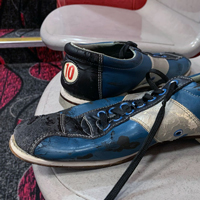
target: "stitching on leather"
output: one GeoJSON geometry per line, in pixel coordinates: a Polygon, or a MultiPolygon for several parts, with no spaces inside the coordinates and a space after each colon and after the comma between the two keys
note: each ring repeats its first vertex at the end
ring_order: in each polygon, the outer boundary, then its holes
{"type": "MultiPolygon", "coordinates": [[[[106,106],[98,108],[91,110],[88,111],[82,114],[75,117],[76,118],[78,118],[84,116],[84,115],[89,113],[100,109],[104,109],[108,107],[113,106],[115,105],[123,102],[123,99],[122,101],[106,106]]],[[[143,109],[142,107],[141,110],[148,108],[150,106],[154,106],[152,105],[158,104],[156,103],[160,101],[154,101],[151,105],[147,106],[146,105],[143,109]]],[[[179,78],[181,78],[192,81],[192,80],[191,78],[179,76],[179,78]]],[[[179,90],[180,88],[181,87],[186,84],[188,84],[188,82],[182,84],[181,85],[180,83],[179,88],[178,87],[175,91],[179,90]]],[[[177,78],[178,77],[173,77],[175,78],[172,78],[169,80],[168,81],[166,84],[167,84],[173,80],[177,78]]],[[[164,95],[159,99],[161,100],[163,99],[165,95],[164,95]]],[[[134,112],[133,114],[128,117],[130,117],[134,115],[134,112]]],[[[134,100],[136,100],[135,98],[134,100]]]]}
{"type": "MultiPolygon", "coordinates": [[[[149,105],[142,108],[132,114],[128,116],[125,116],[124,119],[120,120],[119,122],[115,122],[114,124],[109,127],[109,129],[104,132],[102,132],[102,133],[98,135],[98,137],[91,135],[90,137],[79,135],[81,134],[72,135],[68,135],[68,136],[74,137],[78,136],[84,138],[98,138],[102,136],[107,134],[112,128],[117,126],[117,125],[121,124],[126,121],[131,117],[137,114],[138,113],[148,109],[148,108],[152,107],[163,100],[166,95],[163,95],[163,96],[149,105]]],[[[124,101],[121,101],[114,104],[111,104],[111,105],[99,108],[92,110],[91,110],[80,115],[75,117],[76,118],[82,117],[83,116],[88,113],[93,112],[100,109],[105,109],[105,108],[114,106],[114,105],[122,103],[124,101]]],[[[189,81],[192,81],[192,79],[187,77],[181,76],[177,77],[175,77],[170,79],[166,84],[170,83],[173,80],[177,78],[181,78],[189,81]]],[[[180,90],[182,86],[186,85],[191,82],[187,82],[185,83],[179,84],[179,87],[174,91],[180,90]]]]}
{"type": "MultiPolygon", "coordinates": [[[[71,59],[75,59],[77,61],[83,62],[87,62],[91,64],[96,65],[98,66],[99,64],[91,62],[92,61],[85,60],[72,56],[68,54],[67,53],[67,57],[69,57],[71,59]]],[[[104,64],[104,68],[105,67],[118,70],[130,70],[135,68],[136,67],[126,68],[117,68],[109,66],[104,64]]]]}
{"type": "MultiPolygon", "coordinates": [[[[96,65],[98,66],[99,64],[91,62],[92,61],[85,60],[72,56],[68,54],[67,53],[67,57],[69,57],[71,59],[75,59],[77,61],[83,62],[87,62],[91,64],[96,65]]],[[[136,67],[126,68],[117,68],[109,66],[104,64],[104,68],[105,67],[118,70],[128,70],[133,69],[136,67]]],[[[141,65],[142,60],[140,63],[141,65]]]]}
{"type": "MultiPolygon", "coordinates": [[[[138,113],[143,111],[144,110],[148,109],[148,108],[153,106],[159,102],[163,100],[162,99],[166,96],[164,94],[160,99],[147,106],[144,107],[135,112],[131,115],[123,117],[125,118],[119,121],[120,122],[115,122],[114,124],[109,127],[109,129],[101,134],[98,135],[98,137],[100,137],[106,134],[114,127],[120,124],[121,124],[126,121],[131,117],[137,114],[138,113]]],[[[110,105],[103,108],[99,108],[91,111],[89,111],[86,113],[92,112],[99,109],[102,109],[115,105],[114,103],[113,105],[110,105]]],[[[121,103],[122,103],[122,101],[117,103],[116,104],[121,103]]],[[[83,113],[82,115],[84,115],[83,113]]]]}
{"type": "MultiPolygon", "coordinates": [[[[118,68],[110,66],[104,64],[104,67],[117,70],[131,70],[135,69],[135,66],[134,66],[130,68],[123,68],[125,67],[121,68],[118,68]]],[[[143,63],[144,58],[144,54],[142,52],[141,55],[141,61],[137,63],[139,67],[140,64],[141,66],[142,61],[143,63]]],[[[135,62],[133,59],[135,58],[133,57],[130,59],[124,59],[130,61],[135,62]]],[[[125,63],[122,65],[127,65],[125,63]]],[[[115,59],[118,60],[122,60],[120,59],[115,59]]],[[[133,51],[134,53],[136,52],[134,51],[133,51]]],[[[130,50],[132,50],[131,48],[130,50]]]]}
{"type": "MultiPolygon", "coordinates": [[[[119,122],[116,123],[109,128],[108,131],[106,131],[98,135],[98,137],[96,137],[92,135],[88,136],[84,136],[79,134],[68,134],[68,137],[73,137],[90,138],[88,139],[96,138],[100,137],[108,133],[111,129],[119,124],[121,124],[131,117],[144,110],[148,109],[148,108],[153,106],[163,99],[166,96],[164,95],[157,101],[156,101],[148,106],[146,106],[138,111],[134,112],[133,115],[128,116],[124,118],[124,119],[119,122]]],[[[58,131],[57,133],[47,133],[41,136],[35,140],[32,144],[30,148],[30,152],[32,155],[35,148],[40,141],[46,137],[56,135],[60,135],[61,137],[62,133],[61,135],[58,131]]],[[[99,109],[103,109],[117,104],[120,103],[122,103],[122,101],[108,106],[106,106],[102,108],[98,108],[91,111],[85,112],[87,113],[92,112],[99,109]]],[[[192,79],[184,77],[180,77],[186,80],[188,80],[192,81],[192,79]]],[[[76,117],[74,118],[77,118],[82,116],[86,113],[83,114],[76,117]]],[[[169,82],[174,79],[174,78],[167,81],[169,82]]],[[[181,86],[185,84],[187,84],[186,83],[179,85],[181,86]]],[[[189,114],[188,112],[185,113],[189,114]]],[[[196,123],[195,120],[194,122],[196,123]]]]}
{"type": "Polygon", "coordinates": [[[64,134],[65,136],[66,134],[64,126],[64,115],[60,114],[60,123],[61,129],[64,134]]]}
{"type": "Polygon", "coordinates": [[[76,117],[76,119],[84,116],[84,115],[94,111],[96,111],[100,109],[104,109],[108,107],[113,106],[119,103],[122,103],[122,101],[115,103],[110,105],[98,108],[91,110],[90,110],[79,115],[74,117],[75,119],[76,117]]]}
{"type": "MultiPolygon", "coordinates": [[[[97,138],[107,134],[112,128],[117,126],[117,125],[121,124],[126,121],[131,117],[132,117],[138,113],[142,112],[142,111],[146,110],[151,107],[152,107],[162,101],[166,95],[163,95],[163,96],[149,105],[142,108],[135,112],[131,115],[123,117],[125,118],[123,119],[118,122],[117,122],[110,126],[108,130],[104,132],[103,132],[96,137],[90,136],[92,137],[85,137],[88,138],[97,138]]],[[[98,108],[91,111],[89,111],[83,114],[82,115],[101,109],[103,109],[108,107],[112,107],[112,106],[123,102],[121,100],[120,102],[107,106],[106,106],[102,108],[98,108]]],[[[176,90],[178,90],[184,85],[188,84],[188,82],[182,84],[180,84],[178,89],[176,90]]],[[[180,77],[186,80],[190,80],[191,81],[192,79],[185,77],[180,77]]],[[[174,79],[175,78],[170,79],[167,83],[172,82],[170,81],[174,79]]],[[[77,134],[76,136],[84,137],[85,138],[84,136],[77,134]]],[[[76,135],[71,135],[69,136],[73,137],[76,135]]],[[[77,116],[77,118],[82,116],[80,115],[81,116],[77,116]]]]}
{"type": "MultiPolygon", "coordinates": [[[[84,120],[86,121],[86,120],[84,116],[81,121],[81,128],[84,120]]],[[[85,134],[86,133],[88,136],[92,135],[86,132],[84,131],[86,130],[83,130],[85,134]]],[[[78,135],[77,133],[76,135],[78,135]]],[[[88,122],[86,122],[86,123],[87,123],[88,122]]],[[[89,128],[90,128],[90,127],[89,126],[89,128]]],[[[91,130],[90,129],[90,131],[91,131],[91,130]]]]}
{"type": "MultiPolygon", "coordinates": [[[[197,126],[198,128],[200,121],[200,120],[193,115],[195,114],[193,114],[186,108],[181,104],[175,100],[173,99],[171,99],[168,101],[177,106],[187,114],[192,121],[193,119],[193,121],[197,126]]],[[[142,120],[138,118],[136,117],[138,116],[133,116],[133,118],[131,120],[141,123],[139,124],[142,125],[143,129],[144,128],[149,132],[151,129],[152,128],[147,125],[149,124],[147,124],[142,120]]]]}
{"type": "Polygon", "coordinates": [[[29,151],[32,156],[33,154],[33,153],[35,149],[39,143],[40,142],[47,137],[52,136],[61,136],[63,135],[58,132],[55,133],[47,133],[42,135],[34,140],[29,149],[31,149],[29,151]]]}
{"type": "MultiPolygon", "coordinates": [[[[77,60],[75,61],[85,62],[89,63],[93,65],[98,65],[96,66],[100,65],[98,63],[94,63],[90,61],[81,59],[67,54],[67,58],[68,56],[71,60],[71,58],[77,60]]],[[[67,59],[66,58],[66,60],[67,60],[67,59]]]]}
{"type": "Polygon", "coordinates": [[[75,44],[71,42],[70,44],[75,47],[80,49],[80,50],[89,52],[97,54],[101,54],[99,52],[93,51],[89,49],[87,49],[83,47],[76,46],[75,44]]]}
{"type": "Polygon", "coordinates": [[[185,89],[182,89],[191,95],[196,97],[200,98],[200,96],[198,95],[196,95],[185,89]]]}
{"type": "Polygon", "coordinates": [[[99,55],[99,59],[98,74],[98,87],[99,99],[102,99],[102,75],[101,70],[102,72],[101,67],[102,62],[103,58],[102,60],[103,56],[101,55],[99,55]]]}
{"type": "MultiPolygon", "coordinates": [[[[91,127],[91,125],[88,121],[86,117],[84,116],[83,118],[86,122],[89,127],[90,131],[92,137],[94,132],[92,125],[91,127]]],[[[85,131],[84,130],[84,132],[85,132],[85,131]]],[[[87,134],[88,136],[88,133],[87,134]]]]}

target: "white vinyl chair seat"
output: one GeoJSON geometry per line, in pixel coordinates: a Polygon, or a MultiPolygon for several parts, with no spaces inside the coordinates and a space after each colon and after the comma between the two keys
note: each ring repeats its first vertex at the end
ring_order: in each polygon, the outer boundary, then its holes
{"type": "Polygon", "coordinates": [[[141,49],[145,51],[156,52],[176,52],[184,55],[188,57],[194,56],[200,52],[200,0],[171,0],[167,1],[161,0],[148,0],[145,6],[139,10],[131,10],[111,7],[90,5],[70,5],[58,8],[49,14],[44,21],[41,27],[41,36],[44,43],[51,49],[62,51],[64,50],[64,45],[69,42],[89,43],[107,41],[135,41],[141,49]]]}

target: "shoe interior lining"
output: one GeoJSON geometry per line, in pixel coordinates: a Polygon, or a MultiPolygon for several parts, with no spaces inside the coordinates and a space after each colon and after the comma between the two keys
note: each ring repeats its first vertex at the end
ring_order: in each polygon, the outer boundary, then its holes
{"type": "MultiPolygon", "coordinates": [[[[97,44],[89,44],[91,45],[85,44],[74,44],[77,46],[85,49],[88,50],[104,54],[108,56],[114,57],[115,58],[119,58],[119,53],[124,44],[125,43],[101,43],[97,44]]],[[[125,58],[128,59],[133,57],[133,52],[129,50],[126,53],[125,58]]]]}

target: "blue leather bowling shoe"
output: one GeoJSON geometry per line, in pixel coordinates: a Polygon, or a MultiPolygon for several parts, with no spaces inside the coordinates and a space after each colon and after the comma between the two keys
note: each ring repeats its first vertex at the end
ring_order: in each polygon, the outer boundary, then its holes
{"type": "MultiPolygon", "coordinates": [[[[16,127],[10,141],[10,148],[16,156],[28,162],[49,166],[55,166],[73,168],[91,168],[102,167],[119,164],[134,158],[122,176],[104,200],[114,200],[141,160],[148,148],[152,145],[166,141],[171,141],[185,137],[200,138],[200,74],[189,77],[180,76],[170,79],[162,88],[158,88],[151,78],[148,72],[146,76],[147,81],[152,89],[150,92],[137,95],[133,94],[94,101],[70,108],[57,113],[47,115],[37,116],[22,122],[16,127]]],[[[154,72],[166,80],[165,75],[154,69],[154,72]]]]}
{"type": "MultiPolygon", "coordinates": [[[[150,69],[156,69],[160,71],[170,78],[180,75],[189,75],[191,62],[186,58],[180,55],[173,53],[145,53],[140,50],[134,42],[104,42],[102,43],[84,44],[76,44],[70,43],[66,44],[65,49],[66,55],[63,64],[61,79],[62,88],[61,89],[61,96],[66,100],[75,104],[79,104],[100,99],[121,95],[139,87],[143,87],[146,86],[146,82],[145,77],[146,73],[150,71],[150,69]]],[[[158,79],[158,75],[151,78],[156,82],[158,79]]]]}
{"type": "MultiPolygon", "coordinates": [[[[158,88],[147,73],[147,81],[153,90],[145,94],[132,94],[99,100],[83,104],[55,113],[47,115],[37,116],[22,122],[16,127],[10,141],[10,147],[14,154],[26,161],[42,165],[53,166],[60,166],[76,168],[104,167],[121,163],[131,159],[144,146],[146,138],[151,137],[146,148],[158,143],[175,140],[184,137],[192,137],[196,138],[200,136],[200,74],[189,77],[179,76],[169,80],[162,88],[158,88]]],[[[166,77],[156,70],[151,70],[164,78],[166,77]]]]}

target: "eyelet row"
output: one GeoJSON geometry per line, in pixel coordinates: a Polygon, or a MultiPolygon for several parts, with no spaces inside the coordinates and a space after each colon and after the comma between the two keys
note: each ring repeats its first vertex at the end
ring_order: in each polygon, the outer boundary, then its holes
{"type": "MultiPolygon", "coordinates": [[[[100,117],[100,113],[102,113],[106,114],[106,112],[104,111],[100,111],[97,113],[97,117],[100,117]]],[[[112,111],[115,107],[111,107],[108,112],[109,114],[113,114],[112,111]]],[[[165,89],[161,89],[164,91],[160,94],[158,95],[161,96],[165,94],[167,90],[165,89]]],[[[123,102],[120,106],[120,108],[121,110],[123,105],[128,105],[128,104],[127,102],[123,102]]],[[[135,110],[134,109],[130,112],[128,113],[124,113],[127,115],[128,115],[132,114],[135,110]]],[[[121,117],[117,119],[112,120],[115,122],[119,121],[123,118],[121,117]]],[[[154,98],[150,100],[148,100],[148,102],[152,102],[152,101],[156,100],[156,97],[152,97],[154,98]]],[[[179,82],[177,81],[179,80],[172,80],[170,84],[174,82],[178,83],[177,84],[177,86],[179,82]]],[[[139,106],[137,106],[137,108],[141,108],[145,106],[146,104],[144,103],[143,105],[139,106]]],[[[110,127],[110,124],[108,124],[108,126],[104,129],[102,130],[105,131],[110,127]]],[[[132,103],[133,106],[135,106],[134,100],[132,103]]],[[[176,135],[175,132],[174,135],[176,135]]],[[[180,130],[179,131],[180,133],[180,130]]]]}

